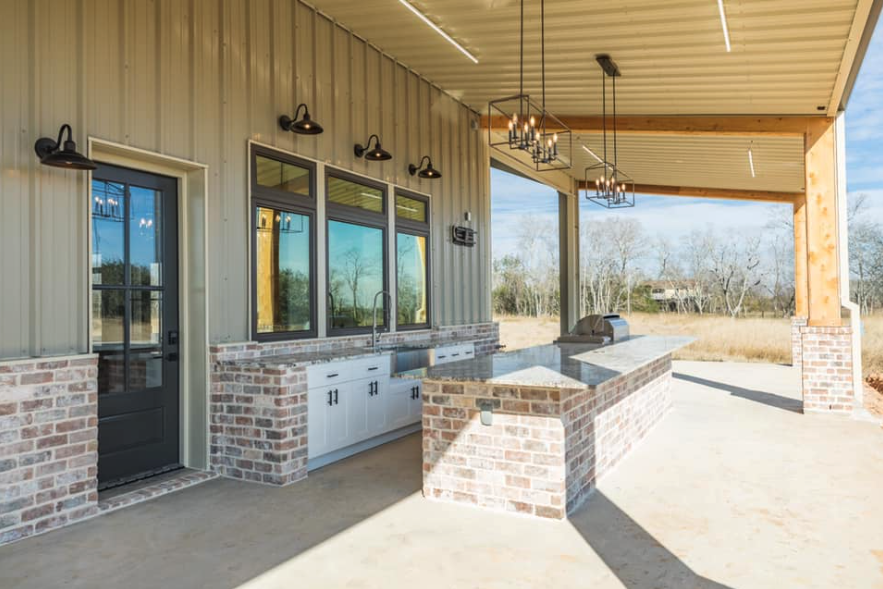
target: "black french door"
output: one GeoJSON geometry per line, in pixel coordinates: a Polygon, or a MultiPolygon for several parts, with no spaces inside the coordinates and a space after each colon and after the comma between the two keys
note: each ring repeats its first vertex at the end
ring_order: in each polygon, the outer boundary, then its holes
{"type": "Polygon", "coordinates": [[[106,488],[179,467],[179,385],[178,266],[177,181],[172,178],[103,164],[93,173],[91,210],[92,236],[92,347],[99,357],[98,388],[99,488],[106,488]]]}

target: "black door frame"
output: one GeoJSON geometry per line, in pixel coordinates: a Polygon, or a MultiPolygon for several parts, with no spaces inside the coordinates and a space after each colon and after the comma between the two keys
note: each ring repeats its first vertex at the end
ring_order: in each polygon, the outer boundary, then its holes
{"type": "Polygon", "coordinates": [[[98,469],[99,489],[111,487],[181,466],[180,413],[181,390],[179,356],[183,336],[180,331],[179,250],[179,236],[178,209],[179,201],[178,178],[171,177],[116,165],[99,163],[99,168],[92,175],[93,179],[124,184],[126,189],[124,224],[125,285],[92,285],[92,292],[104,290],[124,290],[124,348],[125,392],[106,394],[98,392],[99,454],[98,469]],[[162,245],[160,286],[131,286],[129,222],[130,210],[129,186],[158,190],[162,193],[162,208],[160,224],[162,245]],[[162,386],[129,391],[130,358],[133,351],[130,344],[130,327],[132,316],[132,294],[141,292],[162,292],[161,322],[162,386]],[[120,448],[110,453],[102,453],[102,422],[107,426],[124,416],[126,408],[131,412],[160,410],[162,437],[160,441],[146,440],[143,444],[120,448]]]}

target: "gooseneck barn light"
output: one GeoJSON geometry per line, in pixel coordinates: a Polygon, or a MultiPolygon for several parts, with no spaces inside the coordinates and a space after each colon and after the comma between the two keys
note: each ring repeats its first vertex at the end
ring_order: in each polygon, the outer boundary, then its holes
{"type": "Polygon", "coordinates": [[[432,162],[430,156],[426,155],[425,154],[418,165],[410,164],[408,169],[411,176],[417,175],[421,178],[430,179],[436,179],[441,178],[441,174],[437,169],[433,168],[432,162]],[[427,163],[426,168],[422,167],[425,160],[427,163]]]}
{"type": "Polygon", "coordinates": [[[384,161],[392,159],[392,154],[383,149],[382,148],[378,135],[372,134],[367,141],[365,146],[357,143],[354,147],[354,152],[357,158],[363,157],[367,160],[372,161],[384,161]],[[374,148],[370,148],[372,139],[376,140],[374,148]]]}
{"type": "Polygon", "coordinates": [[[324,130],[322,126],[317,122],[311,119],[310,113],[306,104],[302,103],[297,108],[293,118],[283,115],[279,117],[279,123],[281,128],[286,131],[291,131],[298,134],[311,135],[321,134],[324,130]],[[302,108],[304,112],[302,119],[296,120],[302,108]]]}
{"type": "Polygon", "coordinates": [[[39,158],[41,163],[48,166],[77,170],[94,170],[98,167],[92,160],[77,152],[77,147],[72,137],[72,132],[70,124],[64,124],[60,129],[57,140],[46,137],[38,139],[35,145],[35,151],[39,158]],[[66,130],[68,139],[61,144],[66,130]]]}

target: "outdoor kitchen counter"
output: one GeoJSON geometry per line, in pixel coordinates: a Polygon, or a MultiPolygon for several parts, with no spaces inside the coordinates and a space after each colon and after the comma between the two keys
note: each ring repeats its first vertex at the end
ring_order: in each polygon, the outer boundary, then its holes
{"type": "Polygon", "coordinates": [[[423,379],[423,493],[428,498],[541,517],[563,519],[583,502],[599,478],[623,458],[664,415],[671,405],[671,354],[695,340],[689,337],[633,336],[626,341],[602,347],[595,344],[552,344],[407,372],[400,376],[423,379]]]}
{"type": "Polygon", "coordinates": [[[612,345],[563,343],[542,345],[505,353],[501,353],[463,361],[405,372],[401,376],[441,382],[479,383],[525,387],[530,386],[581,390],[598,386],[623,375],[627,375],[695,341],[694,337],[680,336],[646,336],[636,335],[612,345]]]}

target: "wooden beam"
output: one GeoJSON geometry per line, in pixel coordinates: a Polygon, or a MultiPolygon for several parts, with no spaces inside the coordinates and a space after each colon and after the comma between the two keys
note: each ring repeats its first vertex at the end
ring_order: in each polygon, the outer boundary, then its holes
{"type": "Polygon", "coordinates": [[[839,255],[838,249],[836,143],[834,124],[819,123],[808,125],[805,138],[806,207],[806,235],[808,324],[812,326],[841,326],[839,255]]]}
{"type": "Polygon", "coordinates": [[[794,276],[795,284],[795,316],[807,318],[808,314],[807,287],[807,251],[806,200],[805,195],[801,195],[794,201],[793,209],[794,250],[795,270],[794,276]]]}
{"type": "MultiPolygon", "coordinates": [[[[814,124],[833,124],[833,118],[821,116],[617,116],[617,133],[659,135],[768,136],[803,136],[808,126],[814,124]]],[[[603,128],[603,121],[601,116],[562,116],[557,117],[576,134],[601,133],[603,128]]],[[[482,125],[486,130],[491,123],[495,130],[505,131],[508,127],[508,118],[501,116],[489,117],[485,114],[482,118],[482,125]]]]}
{"type": "MultiPolygon", "coordinates": [[[[638,194],[702,198],[736,200],[742,200],[785,203],[791,203],[800,198],[804,198],[804,193],[798,193],[767,191],[711,188],[636,184],[634,191],[638,194]]],[[[578,187],[582,190],[586,189],[585,181],[580,181],[578,187]]]]}

